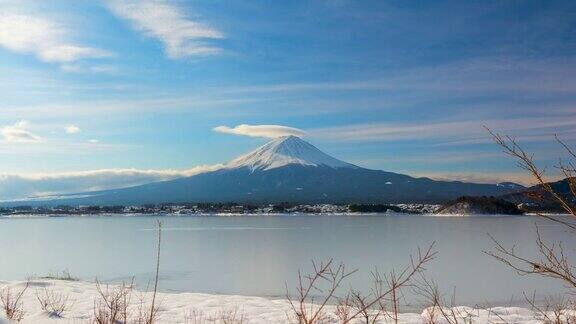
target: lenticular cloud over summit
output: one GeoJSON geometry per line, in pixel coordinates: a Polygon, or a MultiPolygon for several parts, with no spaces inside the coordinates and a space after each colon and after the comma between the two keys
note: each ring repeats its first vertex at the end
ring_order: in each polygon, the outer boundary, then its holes
{"type": "Polygon", "coordinates": [[[242,124],[232,128],[227,126],[219,126],[212,129],[217,132],[252,137],[275,138],[287,136],[291,136],[302,137],[307,133],[300,129],[296,128],[279,125],[254,125],[242,124]]]}

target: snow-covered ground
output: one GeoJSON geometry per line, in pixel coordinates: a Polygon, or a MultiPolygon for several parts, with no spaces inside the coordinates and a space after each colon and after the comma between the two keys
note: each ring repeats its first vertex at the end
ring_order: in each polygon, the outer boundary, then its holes
{"type": "MultiPolygon", "coordinates": [[[[289,317],[291,305],[285,300],[279,300],[257,297],[201,294],[197,293],[158,293],[157,298],[160,307],[156,323],[292,323],[289,317]]],[[[93,322],[95,305],[98,305],[101,297],[94,283],[74,281],[52,280],[34,280],[29,282],[29,286],[22,298],[22,306],[25,313],[22,323],[80,323],[93,322]],[[47,292],[53,296],[67,298],[68,310],[59,317],[42,310],[38,297],[47,292]]],[[[533,312],[524,308],[510,307],[498,307],[487,309],[477,309],[466,307],[456,307],[446,312],[462,317],[457,322],[474,323],[542,323],[533,312]]],[[[152,294],[132,290],[128,311],[132,317],[137,316],[142,306],[150,302],[152,294]]],[[[430,323],[430,308],[420,313],[402,313],[399,317],[399,323],[430,323]]],[[[25,282],[0,282],[0,291],[6,292],[7,287],[14,294],[26,286],[25,282]]],[[[335,307],[327,307],[326,320],[321,323],[339,323],[338,318],[335,314],[335,307]]],[[[117,291],[117,286],[102,286],[103,291],[117,291]]],[[[446,323],[437,311],[434,323],[446,323]]],[[[4,313],[1,309],[0,323],[10,323],[6,318],[4,313]]],[[[390,319],[383,318],[379,323],[393,323],[390,319]]]]}

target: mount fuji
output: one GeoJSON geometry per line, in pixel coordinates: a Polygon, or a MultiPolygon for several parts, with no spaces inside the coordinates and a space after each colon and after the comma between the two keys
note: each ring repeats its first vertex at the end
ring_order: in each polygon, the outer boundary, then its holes
{"type": "Polygon", "coordinates": [[[429,178],[418,178],[396,173],[363,168],[337,159],[321,151],[311,144],[298,137],[288,136],[277,138],[249,153],[231,161],[218,170],[168,181],[158,182],[127,188],[85,193],[37,203],[50,204],[89,205],[132,205],[170,203],[230,202],[259,204],[284,202],[297,203],[441,203],[462,196],[494,196],[510,193],[511,189],[505,186],[469,183],[454,181],[436,181],[429,178]]]}
{"type": "Polygon", "coordinates": [[[286,136],[277,138],[262,146],[254,151],[233,160],[225,166],[230,169],[247,168],[253,171],[260,170],[270,170],[290,165],[308,166],[321,167],[319,166],[334,168],[357,168],[356,166],[339,160],[328,155],[318,149],[314,146],[298,137],[294,136],[286,136]]]}

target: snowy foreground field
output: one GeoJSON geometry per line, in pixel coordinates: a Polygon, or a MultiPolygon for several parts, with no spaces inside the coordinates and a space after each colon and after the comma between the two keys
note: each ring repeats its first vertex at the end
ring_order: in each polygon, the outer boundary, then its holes
{"type": "MultiPolygon", "coordinates": [[[[295,323],[290,317],[291,311],[290,304],[284,300],[276,300],[258,297],[200,294],[194,293],[159,293],[156,298],[160,305],[155,323],[295,323]]],[[[20,323],[94,323],[96,305],[101,304],[101,295],[94,283],[56,280],[32,280],[20,301],[25,315],[20,323]],[[46,296],[46,293],[56,299],[63,299],[69,308],[59,316],[42,309],[38,296],[46,296]]],[[[496,307],[488,309],[477,309],[466,307],[456,307],[445,312],[459,316],[458,323],[541,323],[540,317],[528,309],[513,307],[496,307]]],[[[420,313],[403,313],[399,315],[399,323],[448,323],[437,310],[432,317],[430,308],[420,313]]],[[[128,297],[130,304],[128,311],[130,317],[137,318],[151,301],[152,294],[132,291],[128,297]]],[[[26,286],[25,282],[0,282],[0,289],[4,295],[8,288],[14,296],[26,286]]],[[[329,306],[326,311],[326,320],[320,323],[340,323],[334,306],[329,306]]],[[[112,294],[120,287],[101,285],[101,291],[112,294]]],[[[0,324],[9,323],[3,311],[0,315],[0,324]]],[[[377,323],[394,323],[390,318],[383,318],[377,323]]],[[[364,322],[360,320],[354,323],[364,322]]]]}

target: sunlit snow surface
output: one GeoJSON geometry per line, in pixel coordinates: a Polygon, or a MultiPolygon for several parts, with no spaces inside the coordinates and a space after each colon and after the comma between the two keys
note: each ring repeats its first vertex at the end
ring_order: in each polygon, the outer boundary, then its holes
{"type": "MultiPolygon", "coordinates": [[[[270,299],[258,297],[188,293],[159,293],[156,299],[160,306],[156,323],[226,323],[220,319],[242,318],[244,323],[292,323],[290,305],[285,299],[270,299]]],[[[94,317],[94,306],[100,298],[95,283],[57,280],[32,280],[23,296],[22,303],[25,313],[22,323],[90,323],[94,317]],[[36,294],[44,289],[68,298],[69,309],[59,317],[42,310],[36,294]]],[[[460,306],[444,310],[446,314],[453,314],[458,318],[458,322],[473,323],[541,323],[539,315],[527,309],[515,307],[497,307],[480,309],[460,306]]],[[[438,309],[428,308],[419,313],[399,313],[399,323],[429,323],[433,317],[433,323],[449,323],[442,318],[438,309]]],[[[146,306],[150,303],[152,294],[139,291],[132,291],[128,311],[132,317],[137,316],[142,305],[146,306]]],[[[25,282],[0,282],[0,290],[9,287],[14,294],[24,288],[25,282]]],[[[339,323],[338,318],[335,314],[335,307],[328,305],[324,323],[339,323]]],[[[391,318],[384,317],[377,323],[393,323],[391,318]]],[[[102,285],[102,291],[113,291],[115,287],[102,285]]],[[[0,316],[0,324],[9,323],[2,312],[0,316]]],[[[567,314],[573,315],[575,311],[567,311],[567,314]]]]}
{"type": "Polygon", "coordinates": [[[326,154],[307,142],[295,136],[287,136],[278,138],[245,155],[239,157],[226,164],[226,168],[238,168],[247,167],[253,170],[268,170],[292,164],[308,166],[325,166],[333,168],[345,168],[343,167],[357,168],[353,165],[336,159],[326,154]]]}

